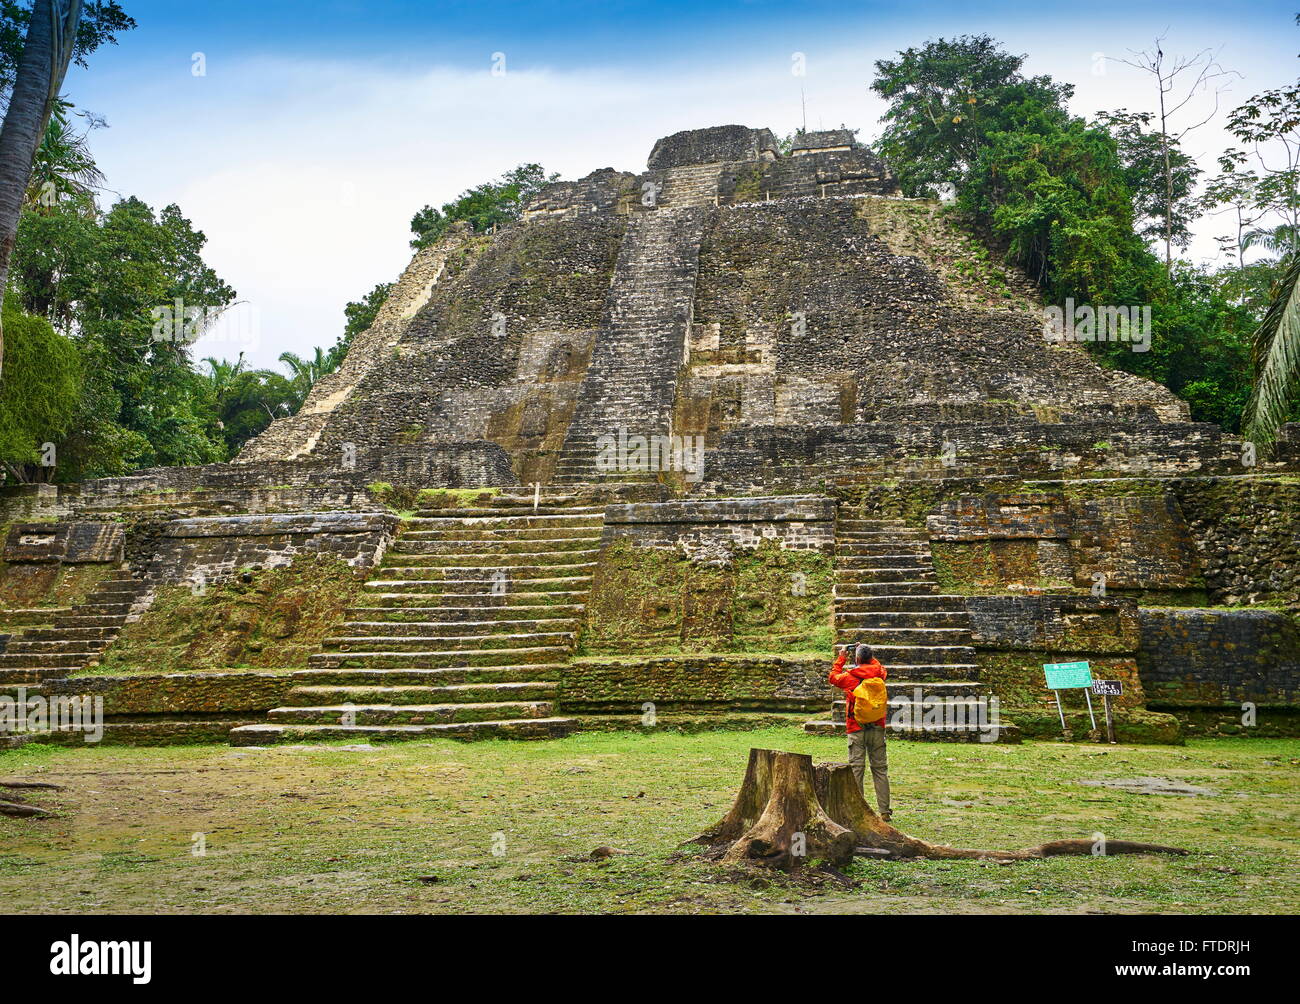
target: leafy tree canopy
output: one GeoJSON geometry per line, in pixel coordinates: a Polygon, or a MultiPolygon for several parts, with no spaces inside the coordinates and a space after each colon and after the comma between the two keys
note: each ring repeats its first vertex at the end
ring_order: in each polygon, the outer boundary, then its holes
{"type": "Polygon", "coordinates": [[[545,185],[556,180],[558,175],[546,175],[540,164],[528,163],[517,167],[503,175],[499,180],[474,187],[463,193],[455,201],[444,204],[440,210],[425,205],[412,219],[411,228],[415,236],[411,243],[412,248],[423,248],[437,241],[454,222],[466,221],[476,233],[485,233],[493,227],[517,220],[522,214],[523,207],[545,185]]]}

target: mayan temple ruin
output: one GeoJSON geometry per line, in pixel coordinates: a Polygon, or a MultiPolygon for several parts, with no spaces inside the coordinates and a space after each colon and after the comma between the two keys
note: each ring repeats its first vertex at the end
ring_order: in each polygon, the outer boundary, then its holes
{"type": "MultiPolygon", "coordinates": [[[[1083,344],[1053,336],[1036,288],[938,203],[903,198],[889,168],[848,129],[804,133],[784,151],[770,130],[732,125],[681,132],[656,141],[641,174],[606,168],[546,187],[517,222],[483,235],[460,223],[412,258],[375,321],[293,417],[277,420],[227,465],[151,469],[76,485],[23,485],[0,490],[0,687],[7,694],[103,698],[106,743],[261,745],[310,737],[548,737],[588,730],[774,725],[825,733],[843,730],[843,708],[825,677],[834,644],[866,640],[889,668],[891,727],[904,738],[959,741],[1098,736],[1080,691],[1067,693],[1061,715],[1043,677],[1044,664],[1089,661],[1095,676],[1122,683],[1114,724],[1122,742],[1163,743],[1240,731],[1243,705],[1257,709],[1257,735],[1296,734],[1300,639],[1288,610],[1300,604],[1300,427],[1288,425],[1270,452],[1189,417],[1188,405],[1162,386],[1100,364],[1083,344]]],[[[76,731],[52,732],[39,740],[82,742],[76,731]]]]}

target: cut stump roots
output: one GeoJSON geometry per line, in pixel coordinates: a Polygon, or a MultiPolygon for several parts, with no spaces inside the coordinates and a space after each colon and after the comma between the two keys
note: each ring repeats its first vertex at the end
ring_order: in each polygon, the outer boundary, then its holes
{"type": "Polygon", "coordinates": [[[727,864],[754,863],[793,872],[809,861],[819,861],[830,868],[841,868],[856,854],[891,859],[978,859],[1000,861],[1030,860],[1063,855],[1104,855],[1156,853],[1187,854],[1182,848],[1130,841],[1081,839],[1058,840],[1016,851],[965,849],[932,844],[898,831],[874,812],[848,764],[813,764],[811,755],[751,748],[745,775],[732,808],[718,823],[689,842],[706,846],[705,857],[727,864]]]}

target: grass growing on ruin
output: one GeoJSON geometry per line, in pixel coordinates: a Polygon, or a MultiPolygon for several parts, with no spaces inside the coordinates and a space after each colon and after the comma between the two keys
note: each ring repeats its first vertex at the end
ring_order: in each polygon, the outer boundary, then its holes
{"type": "Polygon", "coordinates": [[[620,540],[603,551],[589,602],[580,647],[581,655],[676,654],[769,651],[785,654],[824,653],[832,647],[831,610],[833,559],[816,551],[785,549],[774,541],[764,541],[751,551],[731,552],[714,564],[692,561],[679,551],[633,546],[620,540]]]}
{"type": "Polygon", "coordinates": [[[536,743],[427,741],[376,747],[311,746],[243,750],[220,746],[161,749],[26,748],[0,755],[0,777],[56,781],[68,790],[30,796],[59,813],[52,820],[0,820],[0,895],[11,912],[872,912],[1291,912],[1300,894],[1300,742],[1293,740],[1194,740],[1186,748],[892,743],[897,823],[916,836],[951,844],[997,848],[1093,834],[1184,845],[1198,852],[1187,857],[1062,858],[1003,866],[988,862],[855,862],[847,871],[856,888],[764,877],[738,882],[698,859],[671,860],[680,843],[713,822],[730,804],[751,745],[810,752],[819,760],[840,759],[842,742],[785,728],[749,733],[658,734],[600,733],[536,743]],[[1209,791],[1199,795],[1156,795],[1127,783],[1152,776],[1209,791]],[[601,846],[629,852],[593,862],[590,852],[601,846]],[[206,856],[193,854],[202,833],[206,856]]]}
{"type": "Polygon", "coordinates": [[[136,622],[127,624],[118,640],[107,650],[103,663],[77,675],[102,675],[247,669],[303,668],[309,655],[318,649],[322,639],[336,629],[346,608],[354,604],[366,575],[337,558],[320,556],[300,558],[290,567],[253,571],[199,591],[188,585],[161,586],[152,607],[136,622]]]}

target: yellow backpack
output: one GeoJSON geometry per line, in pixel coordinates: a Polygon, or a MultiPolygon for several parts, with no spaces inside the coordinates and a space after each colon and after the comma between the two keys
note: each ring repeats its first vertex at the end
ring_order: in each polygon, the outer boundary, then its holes
{"type": "Polygon", "coordinates": [[[877,722],[885,715],[888,703],[887,691],[883,680],[877,677],[865,679],[856,687],[852,694],[854,700],[853,715],[858,724],[864,726],[877,722]]]}

